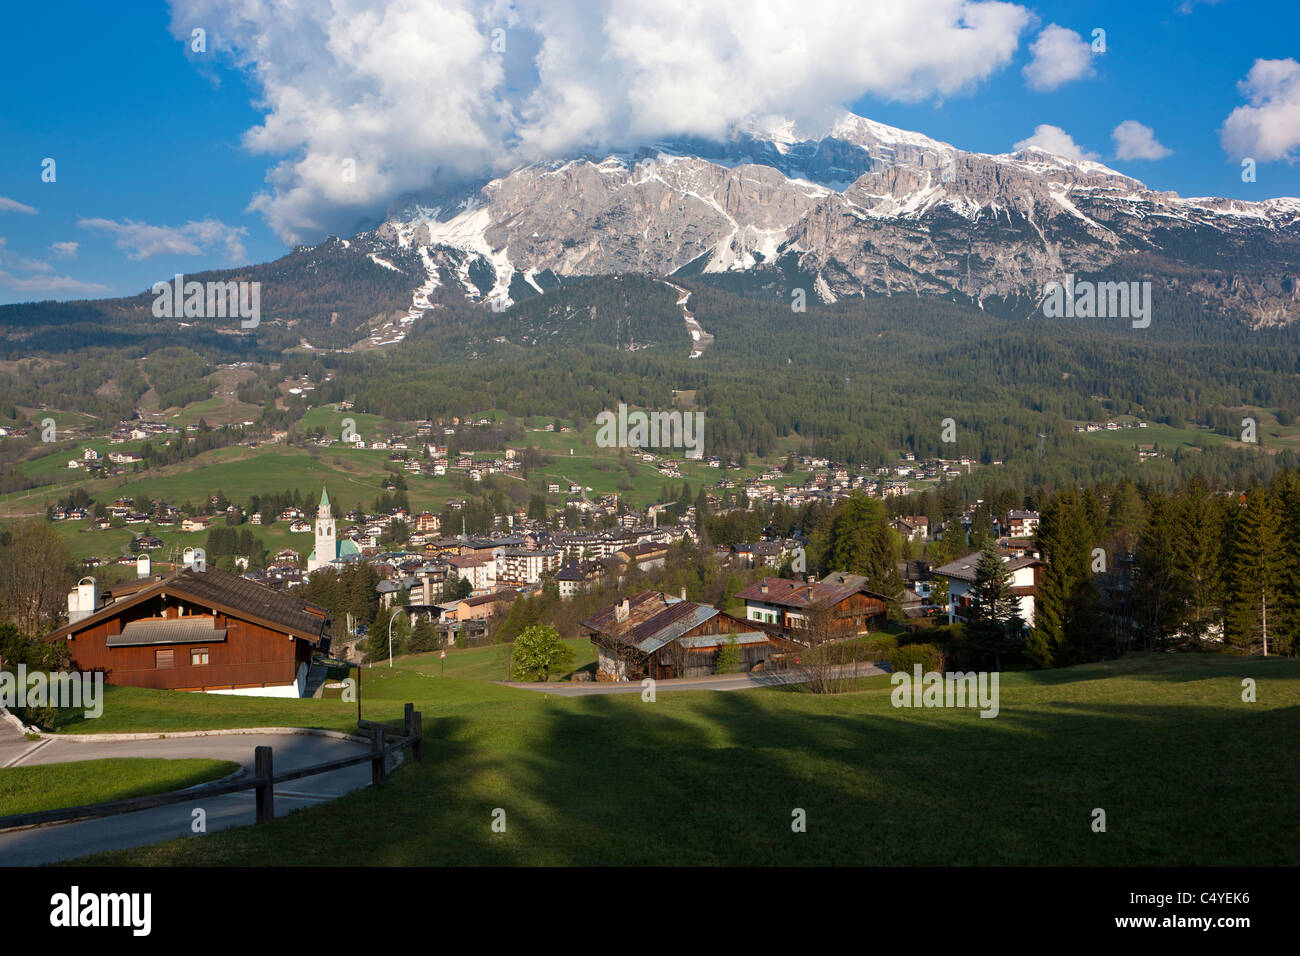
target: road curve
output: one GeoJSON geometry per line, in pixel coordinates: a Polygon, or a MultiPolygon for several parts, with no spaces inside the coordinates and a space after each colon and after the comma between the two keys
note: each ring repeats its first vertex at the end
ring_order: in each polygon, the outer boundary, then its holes
{"type": "MultiPolygon", "coordinates": [[[[206,811],[206,833],[255,822],[255,797],[251,790],[108,817],[0,832],[0,866],[31,866],[82,857],[97,852],[143,846],[183,836],[199,836],[192,830],[196,808],[206,811]]],[[[99,741],[47,739],[14,762],[21,766],[111,758],[142,757],[223,759],[238,762],[251,774],[255,746],[272,746],[274,770],[278,773],[368,750],[366,743],[317,735],[253,732],[215,736],[170,737],[142,740],[99,741]]],[[[362,764],[288,782],[275,790],[276,816],[338,797],[371,783],[369,764],[362,764]]]]}

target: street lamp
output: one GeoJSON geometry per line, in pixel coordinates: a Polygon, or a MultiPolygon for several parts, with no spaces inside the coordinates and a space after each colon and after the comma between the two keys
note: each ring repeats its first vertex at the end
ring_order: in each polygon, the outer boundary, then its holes
{"type": "Polygon", "coordinates": [[[390,622],[388,628],[388,640],[390,661],[389,661],[391,669],[393,665],[392,644],[392,626],[396,618],[395,608],[393,612],[390,616],[390,622]]]}

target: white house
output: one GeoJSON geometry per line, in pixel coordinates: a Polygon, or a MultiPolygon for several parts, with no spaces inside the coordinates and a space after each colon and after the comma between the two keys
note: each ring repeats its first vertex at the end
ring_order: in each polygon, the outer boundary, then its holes
{"type": "MultiPolygon", "coordinates": [[[[933,570],[931,575],[941,575],[948,579],[948,605],[949,623],[967,620],[971,607],[971,594],[981,553],[976,552],[933,570]]],[[[1028,628],[1034,625],[1035,599],[1042,563],[1037,557],[1031,554],[1002,554],[1001,559],[1005,569],[1010,575],[1010,587],[1018,602],[1020,616],[1028,628]]]]}

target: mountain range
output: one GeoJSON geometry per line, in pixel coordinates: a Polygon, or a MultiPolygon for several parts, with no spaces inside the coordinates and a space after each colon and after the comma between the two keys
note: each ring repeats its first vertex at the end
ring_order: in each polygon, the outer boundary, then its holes
{"type": "Polygon", "coordinates": [[[527,165],[455,192],[406,196],[391,206],[382,224],[348,239],[332,237],[316,247],[300,247],[276,263],[209,275],[244,279],[269,269],[293,287],[292,307],[272,289],[263,289],[264,310],[310,330],[345,322],[362,348],[399,342],[414,324],[451,298],[505,309],[518,300],[584,277],[628,273],[724,281],[753,293],[788,297],[798,288],[809,301],[831,302],[854,296],[928,296],[970,303],[996,314],[1029,315],[1039,306],[1047,284],[1073,274],[1115,281],[1152,280],[1157,316],[1162,293],[1172,301],[1196,301],[1230,319],[1256,326],[1286,325],[1300,316],[1300,199],[1187,198],[1155,189],[1104,165],[1031,148],[997,156],[973,152],[847,113],[828,128],[806,135],[784,119],[738,124],[723,141],[665,140],[633,150],[576,156],[527,165]],[[304,288],[339,270],[367,281],[327,281],[333,297],[327,302],[304,288]],[[377,282],[385,295],[351,302],[344,288],[372,289],[377,282]]]}

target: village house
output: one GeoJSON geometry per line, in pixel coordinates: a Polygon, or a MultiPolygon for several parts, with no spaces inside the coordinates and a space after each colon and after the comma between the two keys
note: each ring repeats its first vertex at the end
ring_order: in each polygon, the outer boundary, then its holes
{"type": "Polygon", "coordinates": [[[816,616],[823,613],[828,615],[829,631],[825,636],[840,639],[880,630],[885,625],[887,614],[887,597],[868,590],[863,583],[831,583],[764,577],[758,582],[738,592],[735,596],[745,602],[747,620],[775,627],[784,635],[802,643],[809,642],[805,633],[816,616]]]}
{"type": "Polygon", "coordinates": [[[580,592],[590,587],[602,579],[605,573],[605,566],[600,561],[590,560],[591,561],[571,562],[555,574],[560,600],[571,600],[580,592]]]}
{"type": "MultiPolygon", "coordinates": [[[[1020,616],[1026,628],[1034,626],[1035,599],[1043,568],[1041,560],[1032,553],[1001,554],[1004,570],[1009,574],[1011,590],[1018,602],[1020,616]]],[[[970,598],[981,553],[975,552],[933,570],[932,574],[948,578],[948,623],[964,622],[969,619],[972,603],[970,598]]]]}
{"type": "Polygon", "coordinates": [[[491,554],[471,554],[448,555],[447,561],[458,577],[469,581],[475,596],[487,593],[495,587],[497,573],[495,557],[491,554]]]}
{"type": "Polygon", "coordinates": [[[537,583],[545,576],[554,572],[560,568],[562,557],[559,551],[554,549],[532,549],[512,547],[495,550],[496,581],[498,585],[520,586],[537,583]]]}
{"type": "Polygon", "coordinates": [[[1012,538],[1029,539],[1034,537],[1038,529],[1040,518],[1038,512],[1025,510],[1012,510],[1007,513],[1004,526],[1006,535],[1012,538]]]}
{"type": "Polygon", "coordinates": [[[145,577],[102,593],[94,578],[84,577],[69,595],[69,623],[47,635],[46,640],[65,642],[75,667],[84,671],[102,671],[108,684],[241,695],[303,697],[313,652],[328,650],[329,615],[326,609],[246,579],[214,568],[199,570],[191,564],[178,572],[145,577]]]}

